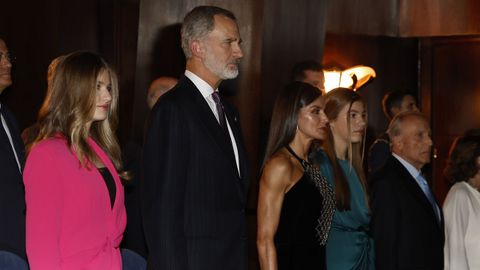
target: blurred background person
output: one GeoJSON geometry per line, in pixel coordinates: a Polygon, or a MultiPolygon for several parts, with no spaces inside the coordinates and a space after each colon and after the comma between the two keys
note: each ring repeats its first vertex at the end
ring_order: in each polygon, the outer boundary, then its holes
{"type": "Polygon", "coordinates": [[[461,270],[480,269],[480,203],[480,129],[474,129],[466,132],[463,136],[458,138],[452,145],[445,172],[447,179],[454,184],[450,190],[446,198],[443,206],[445,223],[445,270],[461,270]]]}
{"type": "Polygon", "coordinates": [[[149,109],[151,110],[160,96],[161,96],[170,90],[177,84],[178,80],[175,78],[163,76],[154,80],[150,85],[147,94],[147,104],[149,109]]]}
{"type": "MultiPolygon", "coordinates": [[[[38,135],[39,129],[38,123],[34,123],[34,124],[28,127],[22,131],[21,136],[27,150],[28,151],[38,135]]],[[[51,84],[56,66],[64,56],[60,56],[55,58],[50,62],[50,63],[48,67],[47,76],[47,85],[51,84]]]]}
{"type": "Polygon", "coordinates": [[[299,81],[304,82],[310,84],[320,90],[321,90],[322,94],[325,94],[324,85],[324,75],[323,70],[321,64],[315,61],[303,61],[294,65],[292,72],[292,81],[299,81]]]}
{"type": "MultiPolygon", "coordinates": [[[[22,180],[22,172],[24,161],[24,146],[20,134],[18,125],[14,115],[4,104],[0,103],[0,211],[0,269],[7,269],[24,270],[29,269],[26,262],[25,241],[25,211],[24,188],[22,180]]],[[[5,41],[0,38],[0,96],[12,83],[11,70],[14,57],[9,51],[5,41]]]]}
{"type": "Polygon", "coordinates": [[[51,269],[93,269],[122,270],[122,263],[119,246],[126,223],[123,188],[118,173],[127,178],[127,173],[122,171],[120,151],[114,131],[117,125],[118,85],[115,73],[103,59],[95,54],[87,52],[75,52],[62,58],[56,68],[44,102],[39,113],[39,133],[32,147],[27,160],[24,175],[27,209],[26,242],[28,259],[32,270],[51,269]]]}
{"type": "Polygon", "coordinates": [[[325,112],[329,121],[329,135],[324,146],[325,152],[320,151],[316,152],[314,158],[321,167],[322,172],[335,190],[336,204],[337,208],[334,215],[330,232],[326,247],[326,253],[327,269],[332,270],[357,269],[362,270],[375,268],[374,261],[374,251],[373,240],[369,235],[370,213],[366,179],[362,164],[367,120],[367,111],[365,103],[357,93],[347,88],[336,88],[326,94],[325,112]]]}
{"type": "Polygon", "coordinates": [[[277,98],[272,115],[272,119],[264,168],[260,183],[257,217],[258,223],[257,244],[261,269],[325,269],[325,243],[327,239],[335,207],[335,200],[333,192],[326,180],[320,173],[319,168],[309,162],[308,157],[313,141],[326,139],[328,129],[328,120],[324,112],[324,103],[320,92],[311,85],[301,82],[294,82],[287,86],[277,98]]]}
{"type": "MultiPolygon", "coordinates": [[[[405,91],[392,91],[385,94],[382,100],[382,108],[385,115],[389,122],[399,113],[406,111],[419,111],[416,100],[412,95],[405,91]]],[[[372,173],[380,168],[385,162],[391,154],[390,144],[390,140],[387,133],[385,131],[380,137],[376,139],[370,147],[368,154],[368,172],[372,173]]]]}

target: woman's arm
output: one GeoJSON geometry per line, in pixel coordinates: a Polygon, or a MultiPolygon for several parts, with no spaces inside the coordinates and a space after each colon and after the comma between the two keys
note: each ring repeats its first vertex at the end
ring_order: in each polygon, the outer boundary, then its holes
{"type": "Polygon", "coordinates": [[[48,148],[43,145],[39,145],[39,147],[34,148],[29,155],[26,164],[24,172],[24,177],[26,200],[26,247],[29,263],[32,270],[42,269],[57,270],[61,270],[60,248],[59,244],[60,238],[63,201],[62,180],[58,170],[61,164],[58,164],[58,158],[53,157],[54,155],[48,148]]]}
{"type": "Polygon", "coordinates": [[[276,249],[274,243],[274,238],[279,222],[284,195],[290,182],[293,170],[292,166],[281,158],[274,158],[267,163],[264,169],[260,180],[259,195],[257,211],[257,247],[259,256],[260,268],[263,270],[275,270],[278,268],[277,263],[277,258],[276,249]]]}

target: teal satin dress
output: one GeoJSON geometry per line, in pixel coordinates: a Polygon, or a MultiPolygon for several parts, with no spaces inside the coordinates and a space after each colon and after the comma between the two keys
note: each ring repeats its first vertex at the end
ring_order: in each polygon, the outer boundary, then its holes
{"type": "MultiPolygon", "coordinates": [[[[370,216],[363,187],[353,167],[351,167],[349,162],[345,160],[338,160],[344,174],[349,184],[351,196],[350,211],[342,211],[336,210],[332,222],[330,233],[326,245],[326,261],[328,270],[374,270],[375,266],[374,247],[373,240],[369,235],[370,216]]],[[[313,159],[320,165],[321,171],[333,188],[335,186],[332,167],[330,161],[324,152],[318,152],[313,159]]]]}

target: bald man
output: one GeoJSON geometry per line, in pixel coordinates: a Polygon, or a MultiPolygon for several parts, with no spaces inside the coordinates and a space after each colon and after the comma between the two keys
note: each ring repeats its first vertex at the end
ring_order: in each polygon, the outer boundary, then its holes
{"type": "Polygon", "coordinates": [[[372,211],[371,230],[375,242],[377,269],[421,269],[442,270],[444,261],[443,253],[444,239],[444,224],[442,211],[421,170],[425,164],[429,163],[433,143],[431,137],[431,131],[428,121],[421,113],[414,111],[408,111],[399,114],[392,119],[387,132],[390,138],[392,146],[392,154],[386,161],[385,165],[373,174],[372,181],[371,207],[372,211]]]}
{"type": "Polygon", "coordinates": [[[147,95],[147,104],[150,110],[151,109],[152,109],[159,97],[166,93],[167,92],[171,89],[177,84],[178,80],[174,78],[162,76],[154,80],[150,85],[147,95]]]}

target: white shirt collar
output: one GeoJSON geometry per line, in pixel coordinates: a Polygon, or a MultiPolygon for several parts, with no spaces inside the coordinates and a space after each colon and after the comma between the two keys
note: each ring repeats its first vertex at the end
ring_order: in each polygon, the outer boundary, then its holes
{"type": "Polygon", "coordinates": [[[417,179],[418,176],[421,175],[421,171],[417,169],[407,161],[406,160],[402,158],[398,155],[394,153],[391,154],[404,166],[414,179],[417,179]]]}
{"type": "Polygon", "coordinates": [[[215,89],[215,90],[205,81],[197,75],[192,72],[188,70],[185,70],[185,76],[192,81],[192,82],[197,88],[201,93],[204,98],[206,98],[212,95],[214,91],[218,91],[218,89],[215,89]]]}

